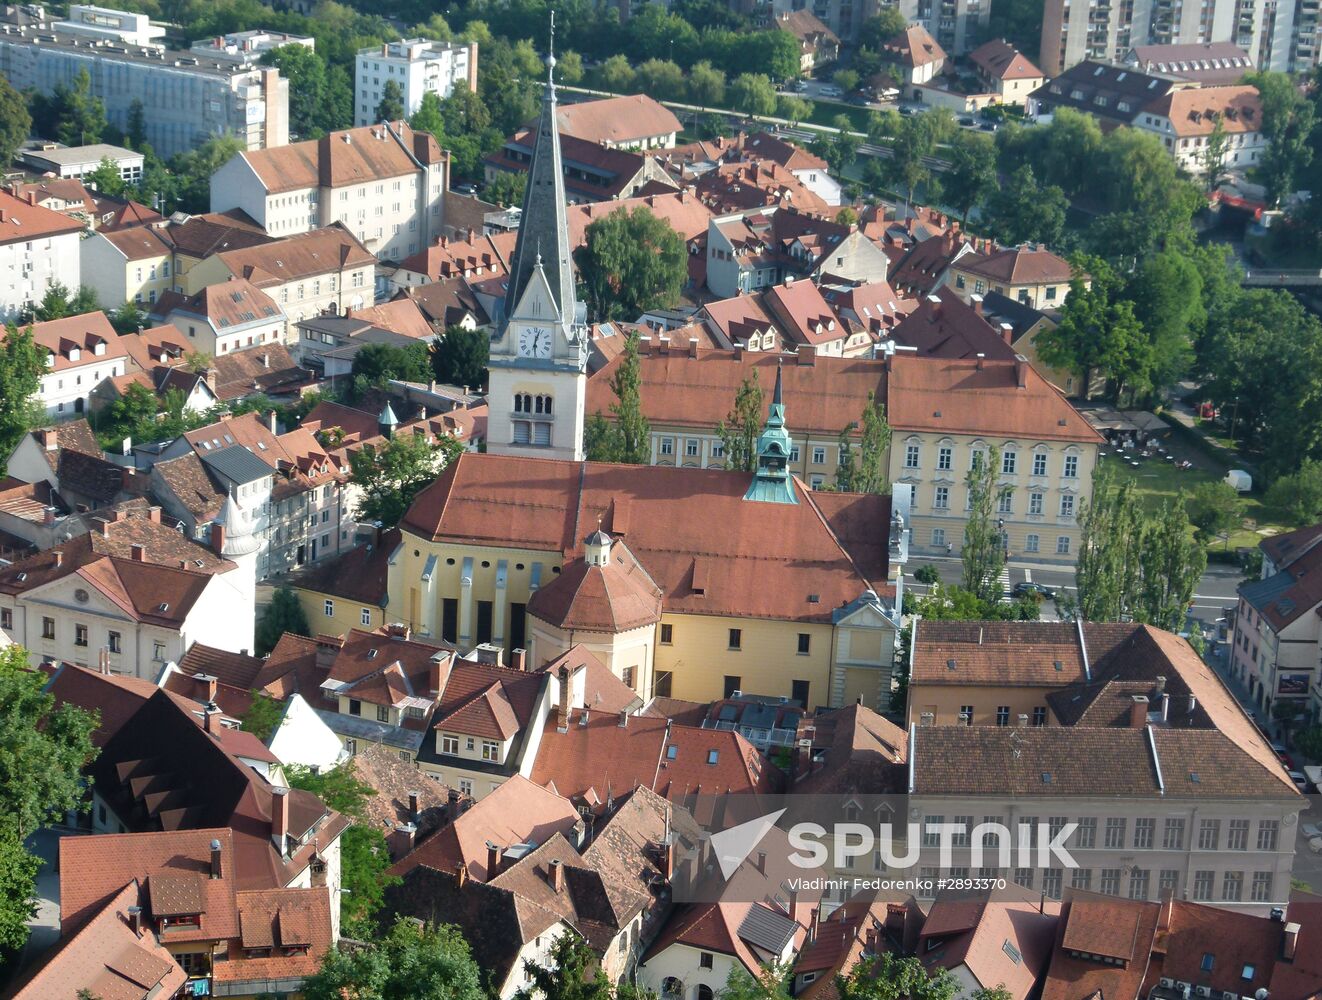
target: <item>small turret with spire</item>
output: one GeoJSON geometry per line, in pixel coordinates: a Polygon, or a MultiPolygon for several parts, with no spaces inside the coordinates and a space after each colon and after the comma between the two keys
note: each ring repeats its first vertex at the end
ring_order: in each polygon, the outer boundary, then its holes
{"type": "Polygon", "coordinates": [[[775,386],[767,420],[757,442],[757,466],[753,480],[745,495],[745,500],[793,504],[798,503],[789,468],[789,458],[793,447],[791,437],[785,426],[785,411],[782,385],[783,373],[781,365],[778,361],[775,386]]]}

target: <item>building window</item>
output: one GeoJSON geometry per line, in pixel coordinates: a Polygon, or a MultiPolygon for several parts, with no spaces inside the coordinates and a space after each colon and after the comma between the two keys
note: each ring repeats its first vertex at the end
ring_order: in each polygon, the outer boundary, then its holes
{"type": "Polygon", "coordinates": [[[622,680],[626,687],[634,690],[635,672],[634,666],[624,667],[622,674],[622,680]]]}
{"type": "Polygon", "coordinates": [[[996,710],[996,726],[1005,727],[1009,725],[1010,717],[1010,706],[998,706],[996,710]]]}
{"type": "Polygon", "coordinates": [[[944,486],[935,486],[933,508],[939,510],[945,510],[949,509],[949,488],[944,486]]]}
{"type": "Polygon", "coordinates": [[[42,639],[52,640],[56,638],[55,629],[55,622],[53,618],[47,617],[42,617],[42,639]]]}
{"type": "Polygon", "coordinates": [[[1003,514],[1008,514],[1013,512],[1013,492],[1009,489],[1003,489],[998,496],[998,513],[1003,514]]]}
{"type": "Polygon", "coordinates": [[[376,718],[378,722],[387,723],[390,721],[390,715],[389,708],[385,706],[376,706],[376,718]]]}
{"type": "Polygon", "coordinates": [[[494,741],[484,740],[482,743],[482,759],[486,761],[498,762],[500,754],[500,744],[494,741]]]}
{"type": "Polygon", "coordinates": [[[1223,878],[1222,900],[1236,902],[1242,900],[1243,873],[1239,871],[1226,871],[1223,878]]]}
{"type": "Polygon", "coordinates": [[[973,725],[974,705],[961,705],[959,713],[959,724],[969,726],[973,725]]]}
{"type": "Polygon", "coordinates": [[[1078,470],[1078,457],[1073,455],[1066,455],[1064,461],[1063,477],[1069,479],[1077,478],[1078,470]]]}
{"type": "Polygon", "coordinates": [[[1040,492],[1030,492],[1029,497],[1029,504],[1028,511],[1029,515],[1042,515],[1044,512],[1044,493],[1040,492]]]}
{"type": "Polygon", "coordinates": [[[953,453],[953,449],[948,446],[939,447],[937,468],[941,471],[948,471],[952,469],[953,453]]]}
{"type": "Polygon", "coordinates": [[[809,633],[799,633],[797,636],[797,653],[800,655],[807,655],[810,651],[810,647],[811,637],[809,633]]]}
{"type": "Polygon", "coordinates": [[[1070,553],[1071,541],[1069,536],[1058,536],[1056,553],[1062,555],[1067,555],[1070,553]]]}
{"type": "Polygon", "coordinates": [[[1012,475],[1016,473],[1017,463],[1017,454],[1012,451],[1005,451],[1002,455],[1002,474],[1007,475],[1012,475]]]}
{"type": "Polygon", "coordinates": [[[365,627],[369,627],[371,624],[371,612],[369,608],[362,608],[360,611],[360,624],[365,627]]]}
{"type": "Polygon", "coordinates": [[[1091,869],[1085,868],[1077,868],[1072,871],[1071,878],[1071,887],[1077,889],[1090,890],[1091,884],[1091,869]]]}
{"type": "Polygon", "coordinates": [[[1046,725],[1047,717],[1047,710],[1045,706],[1038,706],[1033,708],[1032,717],[1032,725],[1036,727],[1041,727],[1046,725]]]}
{"type": "Polygon", "coordinates": [[[1150,817],[1141,817],[1136,819],[1134,833],[1134,849],[1151,849],[1155,839],[1155,819],[1150,817]]]}
{"type": "Polygon", "coordinates": [[[108,634],[108,648],[110,653],[121,653],[121,633],[111,630],[108,634]]]}
{"type": "Polygon", "coordinates": [[[356,699],[349,699],[348,704],[348,713],[352,716],[361,716],[361,702],[356,699]]]}
{"type": "Polygon", "coordinates": [[[732,650],[737,650],[741,649],[742,634],[742,630],[737,628],[732,628],[728,630],[728,648],[732,650]]]}
{"type": "Polygon", "coordinates": [[[706,952],[701,952],[699,957],[700,959],[700,968],[707,969],[713,969],[713,954],[706,952]]]}
{"type": "Polygon", "coordinates": [[[457,737],[448,735],[444,735],[441,739],[441,754],[456,755],[459,753],[459,741],[457,737]]]}
{"type": "Polygon", "coordinates": [[[674,452],[674,439],[669,437],[664,437],[660,439],[659,453],[663,456],[672,456],[674,452]]]}
{"type": "Polygon", "coordinates": [[[1218,848],[1220,825],[1220,819],[1202,819],[1200,823],[1198,837],[1198,850],[1211,851],[1218,848]]]}
{"type": "Polygon", "coordinates": [[[1042,889],[1050,898],[1057,899],[1062,895],[1063,879],[1063,870],[1058,868],[1044,870],[1042,889]]]}
{"type": "Polygon", "coordinates": [[[12,630],[13,626],[13,613],[11,608],[2,608],[0,611],[0,628],[8,630],[12,630]]]}
{"type": "Polygon", "coordinates": [[[686,439],[685,444],[685,451],[686,457],[698,457],[700,453],[700,442],[696,439],[686,439]]]}
{"type": "Polygon", "coordinates": [[[75,624],[75,646],[84,647],[88,646],[88,626],[80,624],[75,624]]]}
{"type": "Polygon", "coordinates": [[[1164,869],[1160,871],[1159,882],[1159,890],[1158,895],[1161,899],[1167,894],[1175,895],[1178,889],[1180,872],[1176,869],[1164,869]]]}
{"type": "Polygon", "coordinates": [[[1163,833],[1163,850],[1183,850],[1185,823],[1184,818],[1165,818],[1163,833]]]}
{"type": "Polygon", "coordinates": [[[1137,900],[1146,900],[1149,895],[1150,874],[1147,870],[1135,868],[1130,871],[1129,898],[1137,900]]]}
{"type": "Polygon", "coordinates": [[[936,528],[932,530],[931,539],[932,545],[936,547],[943,547],[946,543],[946,534],[944,528],[936,528]]]}
{"type": "Polygon", "coordinates": [[[334,613],[334,602],[328,599],[324,601],[324,615],[327,617],[333,617],[334,613]]]}
{"type": "Polygon", "coordinates": [[[1033,888],[1034,876],[1034,868],[1016,868],[1014,878],[1014,883],[1019,886],[1029,889],[1033,888]]]}
{"type": "Polygon", "coordinates": [[[910,469],[917,469],[920,465],[920,447],[916,444],[907,444],[906,449],[904,467],[910,469]]]}
{"type": "Polygon", "coordinates": [[[1080,849],[1091,849],[1095,847],[1097,822],[1095,817],[1083,817],[1078,820],[1078,827],[1075,834],[1075,846],[1080,849]]]}
{"type": "Polygon", "coordinates": [[[826,460],[826,452],[824,447],[820,446],[814,446],[812,450],[812,463],[818,465],[824,464],[826,460]]]}
{"type": "Polygon", "coordinates": [[[1242,851],[1247,850],[1250,821],[1246,819],[1234,819],[1229,822],[1227,845],[1228,850],[1242,851]]]}
{"type": "Polygon", "coordinates": [[[1279,826],[1279,820],[1260,820],[1258,825],[1257,842],[1257,851],[1272,852],[1277,850],[1279,826]]]}
{"type": "Polygon", "coordinates": [[[1030,533],[1025,536],[1025,550],[1029,553],[1038,553],[1040,550],[1040,536],[1034,533],[1030,533]]]}
{"type": "Polygon", "coordinates": [[[1209,870],[1197,870],[1194,875],[1193,896],[1194,901],[1207,901],[1211,899],[1214,872],[1209,870]]]}
{"type": "Polygon", "coordinates": [[[1063,518],[1070,518],[1074,516],[1075,506],[1075,497],[1071,494],[1065,494],[1060,497],[1059,514],[1063,518]]]}
{"type": "Polygon", "coordinates": [[[1108,817],[1105,826],[1104,846],[1109,849],[1122,849],[1125,845],[1127,821],[1124,817],[1108,817]]]}
{"type": "Polygon", "coordinates": [[[1272,893],[1273,873],[1269,871],[1254,872],[1251,885],[1251,899],[1256,902],[1265,902],[1271,899],[1272,893]]]}
{"type": "Polygon", "coordinates": [[[155,641],[154,644],[153,658],[159,661],[165,659],[165,643],[162,641],[155,641]]]}
{"type": "Polygon", "coordinates": [[[473,784],[471,779],[461,778],[459,781],[459,788],[462,795],[471,797],[473,792],[473,784]]]}
{"type": "Polygon", "coordinates": [[[1047,475],[1047,454],[1044,452],[1035,452],[1033,458],[1032,475],[1039,477],[1047,475]]]}
{"type": "Polygon", "coordinates": [[[1100,874],[1099,889],[1101,893],[1111,895],[1119,895],[1120,877],[1121,872],[1119,868],[1102,868],[1100,874]]]}
{"type": "Polygon", "coordinates": [[[673,624],[663,623],[660,627],[660,643],[664,645],[670,645],[673,641],[673,624]]]}

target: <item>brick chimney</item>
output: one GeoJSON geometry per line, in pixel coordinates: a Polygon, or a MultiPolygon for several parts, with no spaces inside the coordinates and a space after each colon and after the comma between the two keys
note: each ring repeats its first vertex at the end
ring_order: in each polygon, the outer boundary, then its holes
{"type": "Polygon", "coordinates": [[[213,700],[208,699],[203,708],[204,731],[210,735],[217,735],[221,727],[219,720],[221,713],[219,708],[213,700]]]}
{"type": "Polygon", "coordinates": [[[1148,697],[1144,695],[1133,695],[1132,700],[1130,722],[1131,727],[1135,729],[1141,729],[1146,725],[1149,703],[1148,697]]]}
{"type": "Polygon", "coordinates": [[[527,650],[523,648],[516,648],[511,651],[510,668],[526,673],[528,657],[527,650]]]}
{"type": "Polygon", "coordinates": [[[1021,356],[1016,356],[1015,364],[1016,384],[1018,388],[1026,388],[1028,362],[1021,356]]]}
{"type": "Polygon", "coordinates": [[[488,840],[485,845],[487,852],[487,860],[486,867],[487,873],[486,878],[488,882],[495,878],[499,874],[504,850],[492,841],[488,840]]]}
{"type": "Polygon", "coordinates": [[[696,337],[690,337],[688,341],[688,356],[691,358],[696,358],[698,353],[699,339],[696,337]]]}
{"type": "Polygon", "coordinates": [[[456,866],[455,872],[456,880],[456,884],[458,888],[462,888],[467,881],[468,877],[468,872],[466,864],[461,860],[456,866]]]}
{"type": "Polygon", "coordinates": [[[218,523],[212,523],[210,527],[210,541],[213,551],[218,555],[222,555],[225,541],[225,529],[223,525],[218,523]]]}
{"type": "Polygon", "coordinates": [[[970,304],[975,314],[981,317],[984,313],[984,300],[982,295],[975,294],[970,297],[970,304]]]}
{"type": "Polygon", "coordinates": [[[565,882],[564,867],[562,863],[559,859],[554,859],[549,862],[548,879],[550,886],[557,894],[564,890],[565,882]]]}
{"type": "Polygon", "coordinates": [[[557,732],[562,733],[567,733],[569,724],[570,693],[570,675],[567,667],[562,666],[558,672],[559,688],[559,700],[557,714],[557,732]]]}
{"type": "Polygon", "coordinates": [[[141,937],[142,933],[142,906],[132,905],[127,908],[128,921],[130,929],[136,937],[141,937]]]}
{"type": "Polygon", "coordinates": [[[316,639],[315,666],[320,670],[329,670],[342,647],[342,641],[339,637],[333,636],[319,635],[316,639]]]}
{"type": "Polygon", "coordinates": [[[148,511],[148,521],[155,523],[160,523],[161,519],[161,507],[157,506],[151,506],[148,511]]]}
{"type": "Polygon", "coordinates": [[[934,294],[927,297],[927,301],[931,307],[930,312],[931,319],[935,321],[941,319],[943,310],[943,303],[939,296],[934,294]]]}
{"type": "Polygon", "coordinates": [[[289,831],[289,822],[288,787],[272,787],[271,820],[271,838],[279,853],[282,858],[287,857],[287,845],[286,841],[289,831]]]}
{"type": "Polygon", "coordinates": [[[410,853],[413,849],[415,841],[417,828],[412,822],[397,825],[388,838],[388,845],[392,859],[397,860],[410,853]]]}
{"type": "Polygon", "coordinates": [[[1293,962],[1296,956],[1299,935],[1301,930],[1301,925],[1295,922],[1285,924],[1282,941],[1282,960],[1293,962]]]}
{"type": "Polygon", "coordinates": [[[223,877],[221,848],[221,842],[217,839],[213,839],[210,843],[210,877],[213,879],[219,879],[223,877]]]}
{"type": "Polygon", "coordinates": [[[1004,323],[999,324],[999,329],[1004,342],[1008,345],[1012,343],[1013,339],[1013,328],[1011,324],[1003,322],[1004,323]]]}
{"type": "Polygon", "coordinates": [[[61,550],[57,549],[52,552],[54,566],[58,568],[62,566],[63,558],[63,554],[61,550]]]}

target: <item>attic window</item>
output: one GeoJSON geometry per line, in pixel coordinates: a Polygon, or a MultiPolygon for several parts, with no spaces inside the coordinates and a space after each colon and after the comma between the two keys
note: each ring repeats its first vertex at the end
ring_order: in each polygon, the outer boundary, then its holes
{"type": "Polygon", "coordinates": [[[1193,783],[1200,783],[1200,778],[1198,772],[1190,772],[1189,776],[1189,780],[1193,783]]]}
{"type": "Polygon", "coordinates": [[[1063,672],[1063,666],[1062,661],[1058,660],[1054,660],[1053,665],[1055,671],[1059,672],[1063,672]]]}
{"type": "Polygon", "coordinates": [[[163,613],[169,611],[169,605],[166,601],[158,605],[158,611],[163,613]]]}
{"type": "Polygon", "coordinates": [[[1042,783],[1047,784],[1051,784],[1053,781],[1053,777],[1051,772],[1042,772],[1041,777],[1042,783]]]}
{"type": "Polygon", "coordinates": [[[718,763],[719,755],[719,750],[713,749],[708,751],[707,762],[710,765],[714,765],[718,763]]]}
{"type": "Polygon", "coordinates": [[[28,574],[25,572],[20,572],[17,576],[17,581],[21,583],[26,581],[28,574]]]}
{"type": "Polygon", "coordinates": [[[1212,972],[1214,967],[1215,957],[1213,953],[1204,953],[1200,965],[1200,970],[1204,972],[1212,972]]]}
{"type": "Polygon", "coordinates": [[[953,671],[957,668],[957,661],[953,658],[950,659],[948,659],[946,665],[948,670],[953,671]]]}
{"type": "Polygon", "coordinates": [[[258,441],[257,445],[259,449],[264,451],[268,449],[264,442],[258,441]]]}
{"type": "Polygon", "coordinates": [[[367,655],[367,659],[371,660],[376,658],[378,654],[378,650],[374,648],[368,651],[367,655]]]}
{"type": "Polygon", "coordinates": [[[1256,972],[1256,966],[1253,964],[1245,964],[1242,969],[1241,978],[1246,981],[1250,981],[1253,979],[1256,972]]]}
{"type": "Polygon", "coordinates": [[[666,753],[667,760],[673,760],[677,758],[677,745],[671,744],[667,746],[666,753]]]}
{"type": "Polygon", "coordinates": [[[812,604],[816,604],[820,602],[820,594],[808,594],[808,603],[812,604]]]}
{"type": "Polygon", "coordinates": [[[1003,943],[1002,948],[1003,952],[1008,956],[1015,965],[1020,965],[1022,961],[1022,955],[1016,946],[1007,938],[1003,943]]]}

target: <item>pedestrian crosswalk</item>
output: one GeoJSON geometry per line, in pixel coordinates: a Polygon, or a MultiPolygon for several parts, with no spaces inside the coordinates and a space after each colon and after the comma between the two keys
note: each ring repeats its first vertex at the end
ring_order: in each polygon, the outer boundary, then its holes
{"type": "Polygon", "coordinates": [[[1000,581],[1002,593],[1002,600],[1008,603],[1011,599],[1011,584],[1010,571],[1008,565],[1002,567],[1000,575],[1000,581]]]}

